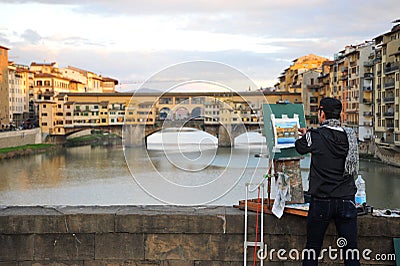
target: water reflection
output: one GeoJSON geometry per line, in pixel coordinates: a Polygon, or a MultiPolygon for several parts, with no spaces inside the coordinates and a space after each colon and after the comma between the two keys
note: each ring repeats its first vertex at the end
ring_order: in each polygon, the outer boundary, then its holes
{"type": "MultiPolygon", "coordinates": [[[[122,147],[115,147],[111,148],[86,146],[66,149],[54,154],[45,154],[16,159],[0,161],[0,205],[107,205],[130,204],[163,204],[147,193],[134,181],[126,164],[122,147]]],[[[171,164],[162,153],[155,151],[150,151],[147,159],[142,155],[148,152],[144,149],[136,148],[128,151],[134,167],[140,174],[140,181],[156,188],[156,192],[165,197],[172,195],[176,197],[186,197],[190,199],[187,203],[193,203],[213,197],[223,189],[224,195],[209,203],[217,205],[230,205],[237,204],[239,200],[244,199],[244,183],[254,175],[254,181],[260,180],[265,173],[267,166],[267,158],[259,158],[255,157],[257,150],[229,149],[219,149],[211,164],[201,171],[182,171],[171,164]],[[181,187],[206,187],[206,184],[213,184],[205,190],[190,190],[186,192],[170,190],[161,181],[160,177],[181,187]],[[216,180],[223,172],[223,178],[216,180]]],[[[368,203],[376,208],[395,208],[400,206],[400,169],[375,162],[361,161],[360,166],[360,172],[366,181],[368,203]]],[[[256,193],[252,193],[251,197],[257,197],[256,193]]]]}

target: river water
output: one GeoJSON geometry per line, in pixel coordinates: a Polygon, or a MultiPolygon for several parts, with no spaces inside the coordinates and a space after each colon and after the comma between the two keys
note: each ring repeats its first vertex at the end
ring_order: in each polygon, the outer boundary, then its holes
{"type": "MultiPolygon", "coordinates": [[[[251,183],[249,189],[253,190],[254,184],[260,182],[267,171],[268,159],[254,156],[259,152],[259,148],[245,149],[220,148],[202,153],[164,153],[160,151],[148,151],[143,148],[125,148],[121,146],[103,147],[83,146],[64,149],[54,154],[41,154],[22,158],[0,161],[0,205],[104,205],[142,205],[167,204],[196,205],[200,204],[219,205],[233,205],[245,198],[245,183],[251,183]]],[[[377,208],[400,208],[400,169],[376,162],[361,160],[360,165],[360,172],[366,181],[368,204],[377,208]]],[[[248,197],[257,197],[256,189],[248,197]]],[[[307,177],[307,172],[303,169],[303,175],[307,177]]],[[[303,183],[307,186],[305,177],[303,183]]]]}

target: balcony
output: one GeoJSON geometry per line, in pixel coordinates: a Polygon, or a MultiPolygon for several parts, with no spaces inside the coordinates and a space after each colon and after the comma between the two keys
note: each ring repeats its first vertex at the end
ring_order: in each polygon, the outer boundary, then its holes
{"type": "Polygon", "coordinates": [[[394,116],[394,112],[384,112],[383,116],[384,114],[384,117],[393,117],[394,116]]]}
{"type": "Polygon", "coordinates": [[[395,97],[393,96],[388,96],[390,97],[385,97],[383,101],[385,103],[394,102],[395,101],[395,97]]]}
{"type": "Polygon", "coordinates": [[[382,57],[381,56],[376,58],[375,57],[374,62],[376,64],[378,64],[382,62],[382,57]]]}
{"type": "Polygon", "coordinates": [[[384,69],[384,73],[386,74],[390,74],[398,70],[399,70],[400,65],[399,62],[395,62],[397,63],[387,63],[384,69]]]}
{"type": "Polygon", "coordinates": [[[372,101],[368,99],[363,99],[363,104],[367,105],[371,105],[372,103],[372,101]]]}
{"type": "Polygon", "coordinates": [[[363,112],[363,116],[367,117],[371,117],[372,116],[372,112],[370,111],[368,112],[363,112]]]}
{"type": "Polygon", "coordinates": [[[374,65],[374,64],[373,60],[368,60],[370,61],[365,61],[363,65],[365,66],[363,67],[373,67],[374,65]]]}
{"type": "Polygon", "coordinates": [[[374,76],[373,73],[364,73],[364,78],[367,79],[373,79],[374,76]]]}
{"type": "Polygon", "coordinates": [[[395,82],[396,81],[392,80],[391,81],[384,83],[384,87],[385,89],[394,88],[395,84],[395,82]]]}

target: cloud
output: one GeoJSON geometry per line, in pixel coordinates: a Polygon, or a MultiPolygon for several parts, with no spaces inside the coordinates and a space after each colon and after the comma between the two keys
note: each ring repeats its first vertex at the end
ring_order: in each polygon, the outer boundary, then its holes
{"type": "Polygon", "coordinates": [[[6,34],[0,33],[0,45],[5,46],[7,46],[11,44],[10,40],[8,39],[6,34]]]}
{"type": "Polygon", "coordinates": [[[169,65],[192,60],[210,60],[228,64],[241,70],[252,78],[258,80],[274,80],[288,67],[295,58],[311,53],[330,58],[347,45],[360,43],[373,38],[389,30],[392,26],[391,21],[397,18],[400,11],[398,0],[384,0],[378,3],[371,0],[353,0],[350,5],[346,0],[274,1],[256,0],[251,2],[240,0],[226,0],[216,1],[200,0],[196,1],[176,0],[166,1],[162,0],[134,1],[122,0],[62,0],[58,1],[46,0],[4,0],[5,7],[14,7],[6,12],[3,8],[3,24],[11,30],[0,32],[0,44],[12,45],[10,52],[29,63],[33,61],[57,61],[61,65],[73,65],[122,80],[144,80],[155,72],[169,65]],[[13,22],[9,23],[11,17],[16,16],[30,18],[31,24],[13,22]],[[46,18],[36,17],[35,8],[41,11],[48,9],[46,18]],[[58,21],[54,25],[48,21],[58,21]]]}
{"type": "Polygon", "coordinates": [[[21,35],[22,38],[27,42],[33,44],[37,44],[42,38],[37,32],[31,29],[26,29],[21,35]]]}
{"type": "Polygon", "coordinates": [[[145,1],[137,0],[118,0],[114,1],[104,0],[61,0],[57,1],[49,0],[4,0],[1,2],[18,4],[36,3],[50,5],[67,5],[74,6],[77,11],[85,13],[100,13],[114,15],[162,15],[191,14],[200,13],[211,14],[237,12],[264,12],[270,10],[280,10],[288,8],[296,9],[308,5],[320,6],[324,4],[319,0],[309,0],[305,3],[295,0],[276,1],[254,0],[250,3],[242,0],[222,0],[218,1],[200,0],[195,1],[177,0],[171,0],[167,1],[161,0],[149,0],[145,1]]]}

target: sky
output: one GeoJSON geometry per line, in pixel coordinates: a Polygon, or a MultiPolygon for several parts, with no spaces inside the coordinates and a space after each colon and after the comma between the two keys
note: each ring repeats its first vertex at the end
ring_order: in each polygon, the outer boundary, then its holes
{"type": "Polygon", "coordinates": [[[73,66],[116,79],[120,82],[121,91],[126,86],[138,86],[161,71],[174,65],[198,60],[222,63],[241,72],[253,81],[256,87],[269,87],[274,85],[283,71],[292,64],[293,60],[310,53],[330,59],[347,45],[362,43],[391,30],[394,20],[400,18],[400,5],[398,0],[302,0],[255,0],[251,1],[237,0],[221,0],[217,1],[203,0],[190,1],[186,0],[101,0],[97,1],[83,0],[0,0],[0,45],[9,48],[9,60],[21,64],[58,62],[59,67],[73,66]]]}

